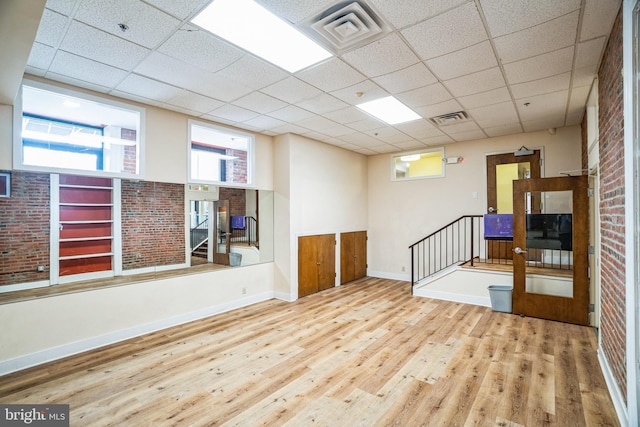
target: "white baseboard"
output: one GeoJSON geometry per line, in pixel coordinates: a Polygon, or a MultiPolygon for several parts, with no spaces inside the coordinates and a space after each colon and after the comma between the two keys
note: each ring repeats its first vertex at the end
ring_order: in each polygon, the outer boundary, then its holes
{"type": "Polygon", "coordinates": [[[146,267],[141,268],[126,270],[122,270],[122,275],[125,276],[138,274],[151,273],[171,270],[185,268],[190,267],[186,262],[181,264],[163,265],[164,266],[146,267]]]}
{"type": "Polygon", "coordinates": [[[0,376],[66,357],[112,344],[149,333],[197,320],[274,298],[274,292],[265,292],[260,294],[209,307],[203,309],[140,325],[103,335],[89,338],[84,340],[55,347],[0,362],[0,376]]]}
{"type": "Polygon", "coordinates": [[[630,427],[627,411],[627,407],[625,401],[616,381],[607,359],[599,346],[597,351],[598,359],[602,372],[616,411],[621,427],[630,427]]]}
{"type": "Polygon", "coordinates": [[[48,280],[42,280],[44,281],[29,282],[17,284],[9,285],[4,285],[0,286],[0,293],[12,292],[15,291],[32,289],[51,286],[50,281],[48,280]]]}
{"type": "Polygon", "coordinates": [[[403,274],[384,272],[367,270],[367,275],[371,277],[381,278],[395,280],[407,281],[407,282],[411,281],[410,273],[405,273],[403,274]]]}

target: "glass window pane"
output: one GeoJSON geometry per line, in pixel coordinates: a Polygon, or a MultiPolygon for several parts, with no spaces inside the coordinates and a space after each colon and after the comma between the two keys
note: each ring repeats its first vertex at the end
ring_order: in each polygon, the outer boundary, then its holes
{"type": "Polygon", "coordinates": [[[444,151],[441,147],[436,149],[425,150],[417,152],[404,153],[391,156],[392,180],[406,180],[439,177],[444,177],[444,151]]]}

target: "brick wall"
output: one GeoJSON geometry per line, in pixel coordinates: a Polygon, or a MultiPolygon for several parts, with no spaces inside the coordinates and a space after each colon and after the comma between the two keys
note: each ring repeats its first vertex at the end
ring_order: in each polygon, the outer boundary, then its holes
{"type": "Polygon", "coordinates": [[[221,187],[219,190],[219,200],[229,200],[230,216],[244,216],[246,212],[246,193],[244,189],[235,188],[221,187]]]}
{"type": "Polygon", "coordinates": [[[123,270],[177,264],[185,263],[184,206],[184,185],[164,183],[126,180],[122,180],[122,234],[123,270]]]}
{"type": "Polygon", "coordinates": [[[13,171],[11,175],[11,198],[0,198],[0,286],[45,280],[49,279],[50,190],[50,183],[49,174],[28,173],[13,171]],[[45,272],[37,272],[37,266],[45,266],[45,272]]]}
{"type": "Polygon", "coordinates": [[[612,30],[599,72],[599,92],[598,96],[599,108],[600,191],[601,241],[601,346],[612,370],[620,390],[626,398],[626,376],[625,277],[625,227],[624,194],[625,190],[624,169],[623,115],[622,42],[622,16],[620,12],[612,30]]]}
{"type": "MultiPolygon", "coordinates": [[[[137,147],[132,145],[132,146],[124,146],[123,172],[131,174],[136,174],[138,170],[137,163],[137,147]]],[[[121,129],[121,139],[125,140],[136,141],[137,135],[136,130],[132,129],[121,129]]]]}
{"type": "Polygon", "coordinates": [[[247,151],[235,150],[227,148],[225,153],[228,155],[237,157],[237,159],[229,160],[226,163],[226,181],[234,183],[247,183],[247,151]]]}

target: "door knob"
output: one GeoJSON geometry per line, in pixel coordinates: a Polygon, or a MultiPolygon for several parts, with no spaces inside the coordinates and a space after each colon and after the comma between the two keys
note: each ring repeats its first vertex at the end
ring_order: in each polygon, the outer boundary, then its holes
{"type": "Polygon", "coordinates": [[[488,210],[489,213],[493,213],[497,212],[497,209],[493,208],[494,207],[489,207],[488,210]]]}
{"type": "Polygon", "coordinates": [[[517,254],[522,254],[527,253],[527,251],[520,248],[520,247],[516,247],[512,249],[513,252],[517,254]]]}

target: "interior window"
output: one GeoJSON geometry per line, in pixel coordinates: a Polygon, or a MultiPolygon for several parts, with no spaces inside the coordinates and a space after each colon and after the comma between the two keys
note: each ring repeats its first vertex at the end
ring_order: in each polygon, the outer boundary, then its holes
{"type": "Polygon", "coordinates": [[[207,124],[190,120],[189,131],[189,182],[196,183],[222,183],[240,186],[248,186],[252,185],[253,151],[254,138],[250,135],[237,132],[207,124]]]}
{"type": "Polygon", "coordinates": [[[433,148],[405,153],[395,154],[391,156],[391,179],[395,181],[398,180],[406,180],[427,178],[444,177],[444,148],[433,148]]]}
{"type": "Polygon", "coordinates": [[[21,108],[16,108],[16,129],[20,129],[16,139],[15,160],[16,168],[50,172],[90,171],[97,175],[141,178],[143,138],[142,134],[144,115],[144,109],[63,89],[37,82],[25,81],[22,87],[21,108]]]}

